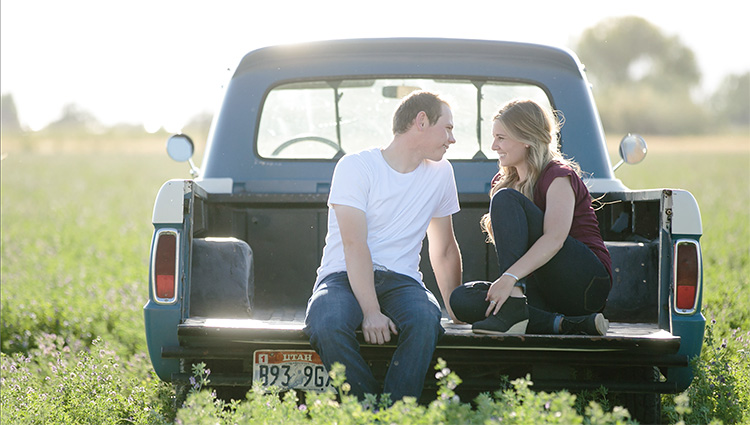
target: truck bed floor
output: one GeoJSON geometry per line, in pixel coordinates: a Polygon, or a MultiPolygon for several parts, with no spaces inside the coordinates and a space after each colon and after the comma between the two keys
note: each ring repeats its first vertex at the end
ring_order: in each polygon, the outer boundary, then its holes
{"type": "MultiPolygon", "coordinates": [[[[483,335],[472,333],[470,325],[457,325],[448,320],[444,313],[442,324],[446,332],[438,344],[438,349],[481,349],[535,351],[533,350],[590,351],[622,351],[641,354],[656,353],[677,353],[681,339],[651,323],[630,323],[612,322],[606,336],[572,335],[483,335]]],[[[303,332],[304,324],[304,311],[299,309],[287,309],[282,311],[271,311],[255,310],[252,319],[225,319],[193,317],[187,320],[179,326],[178,335],[183,346],[192,346],[191,341],[201,341],[201,346],[209,341],[224,345],[240,346],[248,344],[255,346],[265,344],[297,346],[308,345],[308,336],[303,332]]],[[[360,336],[360,343],[364,346],[368,346],[360,336]]]]}

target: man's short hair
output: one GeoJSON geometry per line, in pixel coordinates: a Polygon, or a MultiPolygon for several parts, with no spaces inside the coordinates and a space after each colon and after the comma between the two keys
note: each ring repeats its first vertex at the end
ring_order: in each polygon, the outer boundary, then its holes
{"type": "Polygon", "coordinates": [[[434,125],[438,121],[442,114],[442,105],[450,106],[447,102],[439,97],[437,94],[425,91],[415,91],[404,97],[401,103],[394,114],[393,119],[393,135],[407,133],[418,113],[424,111],[427,115],[430,125],[434,125]]]}

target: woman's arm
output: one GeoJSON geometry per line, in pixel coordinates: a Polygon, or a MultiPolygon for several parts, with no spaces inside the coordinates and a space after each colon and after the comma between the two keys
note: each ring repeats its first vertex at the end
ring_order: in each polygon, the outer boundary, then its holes
{"type": "MultiPolygon", "coordinates": [[[[555,178],[549,186],[546,196],[546,210],[544,216],[543,234],[520,259],[504,272],[514,275],[520,279],[527,276],[546,263],[561,249],[570,231],[574,214],[575,196],[569,176],[555,178]]],[[[511,293],[515,280],[512,276],[502,275],[492,284],[487,296],[487,301],[496,300],[495,304],[488,309],[487,315],[497,313],[504,302],[511,293]]]]}

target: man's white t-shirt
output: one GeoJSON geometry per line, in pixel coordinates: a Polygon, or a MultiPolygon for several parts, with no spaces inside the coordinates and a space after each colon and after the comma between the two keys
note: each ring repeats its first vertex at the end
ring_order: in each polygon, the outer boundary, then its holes
{"type": "Polygon", "coordinates": [[[424,285],[419,267],[420,253],[427,228],[432,218],[446,217],[460,211],[453,169],[447,160],[436,161],[425,160],[411,173],[400,173],[391,168],[385,160],[380,149],[370,149],[359,153],[346,155],[339,162],[334,171],[329,198],[328,229],[321,265],[318,270],[316,284],[329,274],[347,270],[340,232],[332,205],[345,205],[365,211],[367,224],[367,242],[371,253],[373,264],[413,278],[424,285]]]}

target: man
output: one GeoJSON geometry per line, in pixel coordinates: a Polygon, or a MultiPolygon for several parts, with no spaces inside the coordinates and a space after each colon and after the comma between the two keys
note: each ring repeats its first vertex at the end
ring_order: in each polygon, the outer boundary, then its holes
{"type": "Polygon", "coordinates": [[[345,366],[347,381],[351,386],[351,393],[362,399],[365,393],[379,394],[381,389],[360,353],[355,331],[360,327],[367,344],[385,344],[396,338],[397,347],[390,364],[382,391],[396,401],[407,395],[419,398],[437,341],[444,331],[440,324],[441,312],[436,298],[424,285],[419,268],[419,256],[425,233],[429,241],[429,255],[443,299],[452,320],[456,320],[449,306],[449,298],[453,289],[461,284],[461,258],[453,230],[452,215],[460,211],[452,165],[442,157],[454,142],[452,113],[449,104],[430,92],[414,92],[403,100],[394,115],[393,125],[394,138],[386,149],[373,149],[345,156],[339,161],[334,172],[329,198],[328,234],[313,294],[308,303],[305,328],[311,343],[328,369],[337,361],[345,366]]]}

